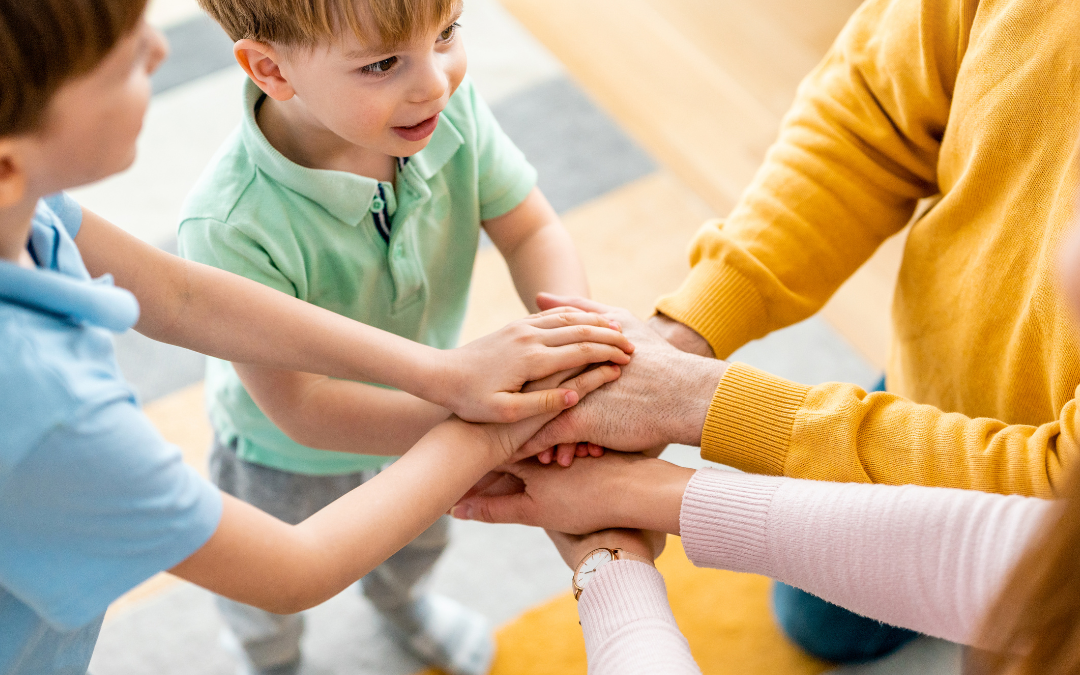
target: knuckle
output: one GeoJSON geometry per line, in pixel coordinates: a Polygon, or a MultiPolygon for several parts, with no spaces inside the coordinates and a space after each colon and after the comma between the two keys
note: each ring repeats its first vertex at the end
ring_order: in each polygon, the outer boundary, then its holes
{"type": "Polygon", "coordinates": [[[476,512],[477,520],[484,522],[492,522],[492,512],[489,504],[485,501],[476,505],[476,512]]]}
{"type": "Polygon", "coordinates": [[[541,398],[541,412],[552,412],[557,409],[557,405],[555,392],[549,390],[545,392],[541,398]]]}

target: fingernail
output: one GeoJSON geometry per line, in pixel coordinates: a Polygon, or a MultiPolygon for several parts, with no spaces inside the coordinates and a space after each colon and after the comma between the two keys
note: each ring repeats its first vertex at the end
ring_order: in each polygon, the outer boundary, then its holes
{"type": "Polygon", "coordinates": [[[470,507],[462,505],[459,505],[452,508],[450,512],[451,516],[457,519],[464,520],[472,520],[472,511],[470,507]]]}
{"type": "Polygon", "coordinates": [[[579,399],[577,393],[572,391],[569,391],[564,394],[564,404],[566,408],[571,407],[577,404],[579,399]]]}
{"type": "Polygon", "coordinates": [[[611,320],[609,320],[609,326],[614,330],[620,331],[620,333],[622,328],[621,324],[615,321],[611,320]]]}

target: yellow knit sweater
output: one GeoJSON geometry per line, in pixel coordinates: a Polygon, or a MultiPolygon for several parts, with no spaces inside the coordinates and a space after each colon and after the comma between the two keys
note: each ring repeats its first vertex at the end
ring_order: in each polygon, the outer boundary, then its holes
{"type": "Polygon", "coordinates": [[[721,358],[748,341],[812,315],[882,241],[908,223],[918,199],[940,193],[942,199],[912,228],[906,246],[893,309],[895,330],[888,374],[889,394],[870,394],[845,383],[804,387],[736,363],[727,372],[716,393],[702,438],[702,456],[750,471],[829,480],[946,486],[1043,496],[1054,495],[1078,455],[1076,390],[1080,381],[1077,330],[1056,289],[1056,251],[1070,225],[1077,174],[1077,144],[1080,133],[1080,12],[1074,2],[1046,0],[869,0],[853,17],[826,58],[803,83],[778,140],[746,194],[726,221],[707,223],[693,243],[690,275],[676,294],[661,299],[657,309],[702,333],[721,358]]]}

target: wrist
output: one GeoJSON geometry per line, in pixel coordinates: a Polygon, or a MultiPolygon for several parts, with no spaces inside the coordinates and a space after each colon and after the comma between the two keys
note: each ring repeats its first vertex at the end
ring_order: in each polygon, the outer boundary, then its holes
{"type": "Polygon", "coordinates": [[[707,340],[692,328],[657,311],[649,321],[649,325],[668,342],[673,346],[685,352],[708,358],[715,358],[715,353],[707,340]]]}
{"type": "Polygon", "coordinates": [[[437,437],[439,443],[445,446],[460,449],[458,455],[462,463],[462,470],[465,470],[465,462],[470,466],[475,462],[475,468],[487,472],[503,463],[499,458],[500,456],[493,448],[495,442],[489,428],[494,425],[470,423],[453,415],[439,424],[427,435],[437,437]]]}
{"type": "Polygon", "coordinates": [[[615,500],[619,512],[616,522],[628,527],[680,535],[679,523],[683,497],[687,486],[696,471],[658,459],[648,459],[627,465],[616,489],[615,500]]]}
{"type": "Polygon", "coordinates": [[[573,558],[576,562],[573,569],[577,569],[590,554],[598,549],[623,550],[649,564],[654,564],[654,551],[642,532],[634,530],[618,529],[613,529],[601,531],[584,537],[575,545],[573,558]]]}
{"type": "Polygon", "coordinates": [[[664,437],[671,442],[692,446],[700,446],[702,434],[708,413],[720,382],[726,372],[728,364],[724,361],[685,354],[680,354],[676,364],[675,379],[672,383],[672,408],[669,414],[663,416],[669,426],[664,437]]]}
{"type": "Polygon", "coordinates": [[[447,404],[452,394],[457,388],[456,350],[443,350],[414,342],[412,351],[404,361],[407,365],[401,368],[401,382],[391,384],[397,388],[425,400],[449,409],[447,404]]]}

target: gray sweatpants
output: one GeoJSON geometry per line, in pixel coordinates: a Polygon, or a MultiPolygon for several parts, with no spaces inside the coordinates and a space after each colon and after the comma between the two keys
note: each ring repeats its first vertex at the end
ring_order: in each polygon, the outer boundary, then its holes
{"type": "MultiPolygon", "coordinates": [[[[297,524],[377,474],[377,470],[334,476],[311,476],[286,472],[248,462],[238,457],[234,448],[222,444],[215,438],[209,461],[210,479],[222,490],[288,523],[297,524]]],[[[362,579],[360,584],[364,594],[381,613],[390,614],[406,605],[413,597],[413,589],[432,568],[448,542],[449,519],[444,516],[417,538],[362,579]]],[[[302,615],[278,615],[218,596],[217,605],[225,622],[255,668],[266,668],[294,661],[300,657],[300,644],[304,623],[302,615]]]]}

